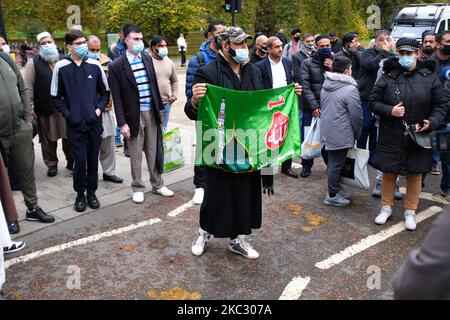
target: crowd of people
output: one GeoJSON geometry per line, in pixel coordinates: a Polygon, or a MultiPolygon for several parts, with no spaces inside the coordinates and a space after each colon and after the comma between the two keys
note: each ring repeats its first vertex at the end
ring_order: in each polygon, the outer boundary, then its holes
{"type": "MultiPolygon", "coordinates": [[[[394,43],[388,30],[379,30],[369,48],[362,47],[357,32],[349,32],[340,40],[335,32],[317,35],[303,34],[297,27],[291,31],[291,41],[285,38],[282,31],[276,36],[257,34],[251,53],[247,41],[253,38],[238,27],[227,27],[225,21],[217,20],[210,23],[205,33],[206,38],[198,53],[192,56],[187,67],[185,113],[189,119],[197,121],[199,101],[206,95],[208,84],[241,91],[252,91],[284,87],[293,83],[299,100],[302,143],[314,119],[320,119],[322,155],[327,165],[328,189],[323,201],[326,206],[348,207],[352,196],[344,190],[340,181],[348,151],[355,146],[370,151],[369,164],[378,170],[372,195],[382,200],[375,224],[384,225],[393,213],[394,199],[404,199],[399,187],[399,176],[406,176],[406,193],[404,207],[405,227],[412,231],[416,229],[416,213],[422,186],[428,173],[437,174],[437,156],[414,140],[415,135],[445,128],[450,119],[450,30],[437,34],[425,32],[421,43],[415,39],[403,38],[394,43]]],[[[130,158],[132,200],[136,203],[144,203],[145,184],[142,180],[142,151],[145,155],[153,193],[170,198],[175,194],[166,187],[162,176],[164,157],[162,137],[169,120],[171,106],[178,98],[178,81],[174,64],[168,57],[167,40],[158,34],[150,39],[146,51],[142,31],[135,24],[125,24],[111,59],[100,52],[101,40],[95,35],[85,37],[81,31],[73,30],[67,33],[64,39],[69,56],[61,55],[50,33],[44,32],[37,35],[38,54],[25,65],[24,77],[10,59],[4,38],[0,37],[0,94],[1,200],[9,233],[19,233],[20,228],[9,181],[8,169],[14,166],[27,209],[26,220],[52,223],[55,219],[38,205],[34,167],[33,122],[36,126],[48,177],[58,175],[57,143],[61,139],[67,163],[66,168],[73,171],[73,188],[76,194],[74,208],[78,212],[100,208],[101,204],[96,195],[98,184],[98,164],[100,159],[104,181],[121,184],[124,180],[116,176],[115,146],[117,127],[124,138],[130,158]]],[[[250,259],[257,259],[260,255],[245,239],[253,230],[262,227],[262,193],[273,194],[273,176],[258,171],[238,174],[204,166],[195,166],[193,203],[200,205],[199,231],[192,245],[192,254],[201,257],[210,238],[230,238],[229,250],[250,259]]],[[[302,172],[296,173],[290,159],[282,164],[281,173],[291,178],[309,179],[315,160],[302,159],[302,172]]],[[[442,195],[450,201],[450,163],[444,153],[440,158],[442,165],[442,195]]],[[[16,252],[24,247],[24,242],[10,240],[3,244],[5,253],[16,252]]],[[[185,56],[187,43],[181,35],[178,41],[179,52],[185,56]]]]}

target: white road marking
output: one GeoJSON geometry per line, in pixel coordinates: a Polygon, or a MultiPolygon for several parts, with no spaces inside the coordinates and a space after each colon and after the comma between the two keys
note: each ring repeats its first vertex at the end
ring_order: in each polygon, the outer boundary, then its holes
{"type": "MultiPolygon", "coordinates": [[[[371,247],[376,245],[381,242],[386,240],[405,230],[404,222],[403,221],[395,225],[376,234],[368,236],[357,243],[345,249],[339,253],[335,254],[328,258],[320,262],[316,263],[316,267],[323,270],[326,270],[357,254],[358,254],[371,247]]],[[[417,223],[419,223],[435,215],[444,209],[434,206],[423,211],[417,215],[416,219],[417,223]]]]}
{"type": "Polygon", "coordinates": [[[304,278],[300,276],[293,278],[286,287],[280,297],[279,300],[297,300],[300,298],[303,291],[309,283],[311,279],[310,277],[306,277],[304,278]]]}
{"type": "MultiPolygon", "coordinates": [[[[450,203],[450,202],[449,202],[439,195],[434,195],[430,193],[426,193],[422,192],[420,195],[420,198],[423,199],[435,202],[446,205],[449,205],[450,203]]],[[[406,194],[406,189],[405,187],[401,187],[400,190],[403,194],[406,194]]]]}
{"type": "Polygon", "coordinates": [[[168,213],[167,216],[174,217],[175,217],[181,213],[189,209],[194,206],[194,205],[193,201],[190,201],[168,213]]]}

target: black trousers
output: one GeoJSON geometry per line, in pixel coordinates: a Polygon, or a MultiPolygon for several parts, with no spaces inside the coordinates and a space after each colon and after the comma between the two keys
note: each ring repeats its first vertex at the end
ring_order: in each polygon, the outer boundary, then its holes
{"type": "Polygon", "coordinates": [[[204,166],[195,166],[194,169],[194,184],[197,189],[201,188],[205,188],[205,183],[206,179],[205,174],[206,176],[206,167],[204,166]]]}
{"type": "Polygon", "coordinates": [[[67,129],[67,137],[72,146],[74,158],[73,183],[73,188],[78,195],[83,195],[87,190],[87,194],[94,194],[98,187],[98,174],[99,152],[102,139],[101,137],[103,130],[101,123],[97,126],[86,131],[74,130],[69,127],[67,129]]]}

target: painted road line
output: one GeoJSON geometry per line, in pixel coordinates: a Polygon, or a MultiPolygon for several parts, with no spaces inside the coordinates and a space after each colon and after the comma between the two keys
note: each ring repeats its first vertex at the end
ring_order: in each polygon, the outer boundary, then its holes
{"type": "Polygon", "coordinates": [[[20,263],[24,263],[38,258],[47,255],[55,253],[60,252],[73,247],[80,246],[99,241],[99,240],[141,228],[155,224],[161,222],[162,220],[158,218],[154,218],[156,219],[151,219],[127,226],[91,236],[72,241],[67,243],[51,247],[41,250],[33,252],[29,254],[8,260],[4,262],[5,269],[6,269],[13,265],[20,263]]]}
{"type": "MultiPolygon", "coordinates": [[[[422,199],[431,201],[446,205],[449,205],[450,203],[441,196],[439,195],[434,195],[430,193],[426,193],[422,192],[420,195],[421,200],[422,199]]],[[[406,189],[405,187],[401,187],[400,189],[401,193],[406,194],[406,189]]]]}
{"type": "Polygon", "coordinates": [[[175,217],[185,211],[189,209],[194,206],[194,205],[193,201],[190,201],[168,213],[167,216],[171,217],[175,217]]]}
{"type": "MultiPolygon", "coordinates": [[[[316,263],[316,267],[323,270],[326,270],[359,253],[388,239],[405,230],[404,222],[403,221],[395,225],[376,234],[368,236],[357,243],[330,257],[320,262],[316,263]]],[[[417,215],[416,219],[417,223],[419,223],[433,216],[442,211],[442,208],[434,206],[423,211],[417,215]]]]}
{"type": "Polygon", "coordinates": [[[300,298],[303,291],[307,286],[309,283],[311,279],[310,277],[306,277],[304,278],[300,276],[293,278],[286,287],[280,297],[279,300],[297,300],[300,298]]]}

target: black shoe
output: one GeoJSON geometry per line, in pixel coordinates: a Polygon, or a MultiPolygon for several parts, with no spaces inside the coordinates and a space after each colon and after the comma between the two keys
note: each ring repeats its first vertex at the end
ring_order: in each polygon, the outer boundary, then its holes
{"type": "Polygon", "coordinates": [[[20,228],[19,224],[17,220],[15,220],[11,222],[7,222],[8,228],[10,234],[16,234],[20,232],[20,228]]]}
{"type": "Polygon", "coordinates": [[[39,206],[35,206],[34,208],[28,209],[27,208],[26,215],[26,220],[31,221],[39,221],[43,223],[52,223],[56,220],[55,219],[52,215],[48,214],[42,210],[39,206]]]}
{"type": "Polygon", "coordinates": [[[86,209],[87,204],[86,203],[86,198],[84,194],[82,195],[78,195],[75,202],[74,207],[75,211],[78,212],[84,212],[86,209]]]}
{"type": "Polygon", "coordinates": [[[130,158],[130,155],[128,147],[125,147],[124,150],[124,156],[128,158],[130,158]]]}
{"type": "Polygon", "coordinates": [[[52,166],[48,168],[47,175],[49,177],[55,177],[57,175],[58,171],[57,166],[52,166]]]}
{"type": "Polygon", "coordinates": [[[88,194],[87,197],[87,201],[90,207],[90,208],[95,209],[99,209],[100,207],[100,203],[98,199],[95,195],[96,194],[88,194]]]}
{"type": "Polygon", "coordinates": [[[74,164],[74,160],[72,159],[67,161],[66,169],[73,171],[74,164]]]}
{"type": "Polygon", "coordinates": [[[104,181],[108,181],[114,183],[119,184],[123,183],[123,179],[116,176],[115,175],[111,176],[104,174],[103,175],[103,179],[104,181]]]}
{"type": "Polygon", "coordinates": [[[282,174],[283,174],[287,176],[292,178],[296,179],[300,178],[298,177],[300,176],[291,169],[283,169],[281,170],[282,174]]]}
{"type": "Polygon", "coordinates": [[[299,175],[303,178],[306,178],[310,176],[311,174],[311,169],[303,168],[301,174],[299,175]]]}

